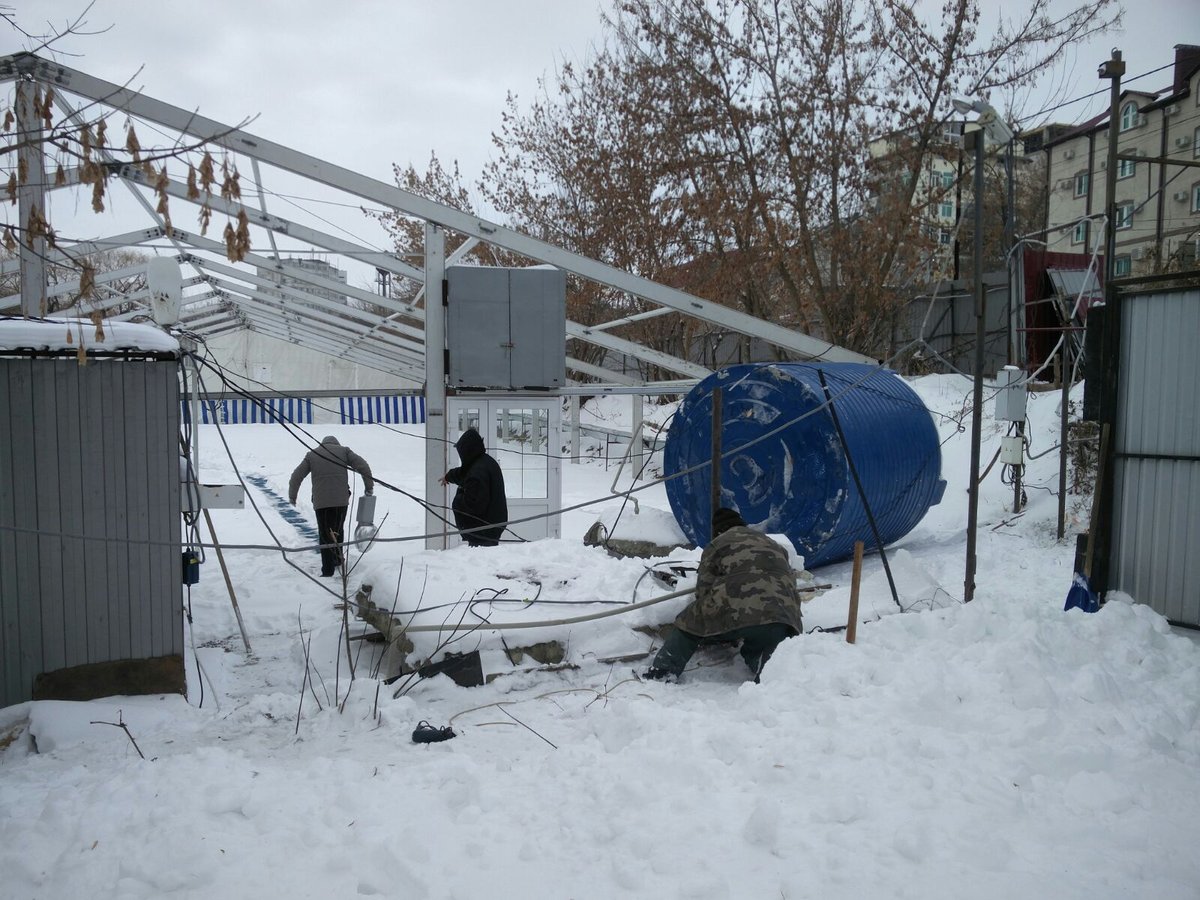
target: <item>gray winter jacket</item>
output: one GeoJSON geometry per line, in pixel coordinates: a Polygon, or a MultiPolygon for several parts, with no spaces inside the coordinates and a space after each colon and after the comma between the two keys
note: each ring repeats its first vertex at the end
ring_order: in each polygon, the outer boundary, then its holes
{"type": "Polygon", "coordinates": [[[349,448],[341,445],[334,436],[326,436],[316,449],[308,452],[301,463],[292,473],[289,486],[289,500],[295,504],[301,483],[307,475],[312,474],[312,502],[315,509],[347,506],[350,493],[349,486],[348,469],[354,469],[362,476],[366,493],[373,493],[374,480],[369,466],[366,461],[349,448]]]}
{"type": "Polygon", "coordinates": [[[677,627],[696,636],[711,636],[746,626],[777,623],[787,625],[797,633],[802,633],[801,603],[786,551],[771,538],[744,526],[729,528],[711,541],[702,554],[697,577],[696,599],[683,610],[675,621],[677,627]]]}

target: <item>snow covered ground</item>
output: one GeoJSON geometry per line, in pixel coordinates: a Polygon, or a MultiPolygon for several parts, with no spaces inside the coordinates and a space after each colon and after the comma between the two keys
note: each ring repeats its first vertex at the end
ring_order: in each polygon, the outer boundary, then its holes
{"type": "MultiPolygon", "coordinates": [[[[40,702],[0,711],[0,848],[0,898],[146,897],[653,898],[1196,898],[1200,893],[1195,831],[1200,816],[1200,648],[1146,607],[1120,596],[1095,615],[1063,611],[1081,513],[1075,513],[1068,541],[1055,541],[1057,452],[1030,465],[1027,512],[1013,517],[1011,490],[992,469],[981,494],[976,600],[962,605],[970,418],[957,427],[971,387],[961,378],[934,376],[913,383],[936,416],[944,444],[945,500],[889,552],[903,613],[894,605],[878,556],[866,560],[857,644],[820,629],[846,624],[850,564],[816,570],[814,580],[834,586],[806,606],[806,635],[783,643],[756,686],[729,650],[702,650],[680,684],[641,683],[632,676],[646,661],[603,661],[650,651],[656,642],[632,626],[668,622],[686,598],[599,620],[531,631],[485,632],[484,621],[562,619],[665,592],[639,560],[616,560],[580,540],[597,518],[643,535],[673,530],[662,486],[637,493],[641,515],[617,497],[564,514],[563,540],[430,553],[417,542],[384,543],[361,557],[349,588],[370,580],[380,605],[425,609],[424,619],[474,627],[456,646],[480,650],[490,684],[464,689],[445,676],[384,686],[374,677],[375,645],[351,642],[357,675],[351,682],[338,600],[267,550],[229,550],[226,555],[254,653],[247,657],[216,560],[211,554],[191,595],[196,658],[188,657],[189,696],[125,697],[80,704],[40,702]],[[499,636],[513,647],[553,638],[567,646],[567,668],[552,672],[507,662],[499,636]],[[447,743],[415,745],[410,736],[420,721],[455,729],[447,743]]],[[[366,457],[379,477],[412,494],[423,494],[423,429],[320,426],[366,457]]],[[[224,429],[239,469],[281,494],[304,449],[279,427],[247,425],[224,429]]],[[[613,475],[601,462],[564,466],[564,505],[606,498],[613,475]]],[[[423,530],[424,511],[400,493],[378,490],[382,537],[400,538],[423,530]]],[[[1056,442],[1059,393],[1030,396],[1032,452],[1041,453],[1056,442]]],[[[250,508],[213,514],[224,543],[273,543],[250,508]]],[[[215,428],[201,433],[204,482],[235,478],[215,428]]],[[[251,489],[276,537],[291,547],[306,543],[258,487],[251,489]]],[[[985,463],[998,447],[1001,429],[985,420],[985,463]]],[[[699,553],[677,550],[670,563],[686,567],[699,553]]],[[[297,560],[308,574],[319,571],[315,552],[297,560]]],[[[417,653],[438,639],[423,633],[417,653]]]]}

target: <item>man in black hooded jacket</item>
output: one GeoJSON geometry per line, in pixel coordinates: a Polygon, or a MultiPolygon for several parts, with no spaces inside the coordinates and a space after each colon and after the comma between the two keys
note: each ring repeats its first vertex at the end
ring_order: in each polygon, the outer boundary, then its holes
{"type": "Polygon", "coordinates": [[[498,544],[508,518],[504,479],[500,466],[485,450],[483,439],[476,429],[470,428],[454,444],[462,464],[449,470],[442,479],[443,484],[450,483],[458,486],[452,505],[456,527],[461,531],[487,525],[496,526],[462,534],[463,538],[469,546],[494,546],[498,544]]]}

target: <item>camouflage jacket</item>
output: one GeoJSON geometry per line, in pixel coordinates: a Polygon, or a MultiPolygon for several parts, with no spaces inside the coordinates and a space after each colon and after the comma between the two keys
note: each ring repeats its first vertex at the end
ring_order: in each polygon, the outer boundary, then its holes
{"type": "Polygon", "coordinates": [[[675,626],[696,636],[712,636],[745,626],[778,623],[787,624],[801,634],[802,626],[800,599],[786,551],[772,539],[747,527],[733,527],[718,536],[703,551],[697,577],[696,599],[676,618],[675,626]]]}

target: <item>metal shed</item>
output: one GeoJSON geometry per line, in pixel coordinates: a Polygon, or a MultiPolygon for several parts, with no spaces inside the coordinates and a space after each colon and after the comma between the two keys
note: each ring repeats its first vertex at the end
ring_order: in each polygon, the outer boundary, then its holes
{"type": "Polygon", "coordinates": [[[36,698],[83,699],[121,693],[183,692],[184,688],[179,440],[180,415],[178,365],[174,353],[109,352],[81,361],[76,354],[5,353],[0,362],[0,707],[36,698]]]}
{"type": "Polygon", "coordinates": [[[1200,331],[1200,287],[1183,277],[1157,277],[1119,286],[1115,293],[1115,308],[1105,317],[1107,386],[1102,397],[1102,419],[1110,428],[1109,472],[1104,484],[1111,513],[1104,525],[1108,532],[1098,543],[1106,551],[1100,588],[1124,591],[1177,624],[1200,628],[1200,496],[1200,408],[1194,391],[1200,382],[1200,359],[1194,346],[1200,331]]]}

